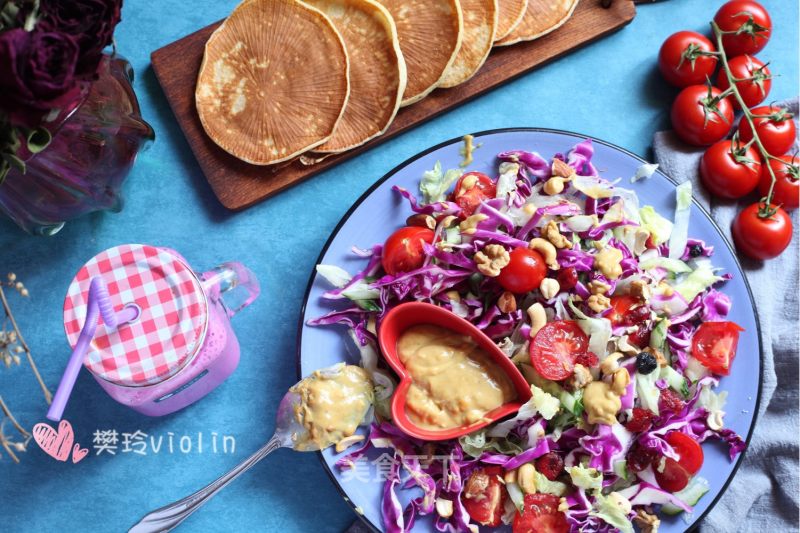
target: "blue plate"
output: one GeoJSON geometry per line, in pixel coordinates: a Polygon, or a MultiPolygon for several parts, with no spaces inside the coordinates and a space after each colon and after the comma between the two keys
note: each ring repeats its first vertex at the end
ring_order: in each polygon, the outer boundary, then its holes
{"type": "MultiPolygon", "coordinates": [[[[317,263],[335,264],[354,274],[366,263],[349,252],[352,246],[366,248],[383,241],[395,229],[403,225],[410,212],[406,202],[390,189],[395,184],[416,192],[422,172],[432,168],[438,159],[444,169],[459,167],[462,138],[456,138],[429,149],[401,164],[377,182],[352,206],[339,223],[321,253],[317,263]]],[[[726,409],[725,425],[750,440],[760,399],[761,345],[758,321],[750,289],[732,248],[705,210],[695,202],[692,207],[690,236],[702,239],[715,247],[714,264],[735,276],[721,287],[733,302],[730,318],[745,329],[740,338],[737,357],[732,368],[732,375],[721,380],[720,389],[729,391],[726,409]]],[[[329,288],[324,280],[313,272],[309,283],[299,328],[298,349],[298,369],[300,376],[306,376],[316,369],[344,361],[357,364],[359,357],[344,329],[339,327],[308,327],[306,321],[331,311],[331,305],[320,300],[320,295],[329,288]]],[[[475,133],[476,142],[481,144],[469,169],[495,175],[497,167],[496,154],[513,149],[536,151],[547,159],[556,153],[564,153],[577,143],[589,137],[573,133],[541,129],[509,129],[475,133]]],[[[633,154],[599,139],[592,139],[595,150],[593,162],[605,178],[611,179],[622,178],[621,186],[635,190],[642,205],[652,205],[661,214],[670,219],[674,216],[675,182],[659,171],[648,179],[631,184],[629,179],[644,161],[633,154]]],[[[320,454],[323,465],[355,511],[375,530],[382,530],[381,508],[382,478],[388,456],[382,456],[380,451],[373,453],[353,471],[340,472],[333,466],[338,454],[329,449],[320,454]]],[[[690,531],[714,505],[733,477],[742,459],[741,454],[734,463],[729,460],[727,446],[715,442],[704,445],[705,461],[699,474],[710,482],[710,492],[699,501],[692,516],[662,517],[662,532],[690,531]]],[[[415,524],[414,531],[432,530],[431,521],[422,519],[415,524]]],[[[402,491],[404,503],[417,494],[416,490],[402,491]]]]}

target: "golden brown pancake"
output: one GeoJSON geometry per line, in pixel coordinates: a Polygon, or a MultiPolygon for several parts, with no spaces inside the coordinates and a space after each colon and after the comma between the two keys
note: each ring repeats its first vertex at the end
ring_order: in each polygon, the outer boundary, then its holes
{"type": "Polygon", "coordinates": [[[508,35],[494,44],[498,46],[504,46],[535,39],[553,31],[562,25],[569,19],[579,0],[529,0],[525,15],[517,27],[508,35]]]}
{"type": "Polygon", "coordinates": [[[454,62],[446,71],[440,87],[453,87],[466,81],[474,75],[484,63],[490,52],[493,44],[498,15],[497,0],[459,0],[462,12],[463,25],[462,42],[454,62]]]}
{"type": "Polygon", "coordinates": [[[495,39],[497,41],[502,39],[508,35],[522,20],[527,8],[528,0],[498,0],[498,24],[495,39]]]}

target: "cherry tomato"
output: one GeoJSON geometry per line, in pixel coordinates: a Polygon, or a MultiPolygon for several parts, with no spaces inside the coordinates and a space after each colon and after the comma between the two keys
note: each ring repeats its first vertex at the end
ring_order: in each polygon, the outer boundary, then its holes
{"type": "Polygon", "coordinates": [[[668,457],[663,457],[663,470],[660,469],[659,461],[656,461],[654,465],[655,478],[661,488],[666,491],[671,492],[678,492],[684,489],[690,481],[691,475],[678,461],[668,457]]]}
{"type": "Polygon", "coordinates": [[[673,103],[671,110],[671,121],[676,134],[686,143],[697,146],[709,145],[726,137],[733,121],[733,110],[729,97],[717,101],[716,99],[722,92],[713,86],[709,97],[709,89],[703,85],[693,85],[683,89],[678,95],[673,103]]]}
{"type": "Polygon", "coordinates": [[[629,326],[634,325],[634,322],[630,320],[631,310],[637,304],[641,303],[639,299],[633,296],[627,295],[622,296],[612,296],[610,299],[610,304],[611,306],[605,317],[611,321],[612,326],[629,326]]]}
{"type": "Polygon", "coordinates": [[[478,172],[469,172],[462,175],[456,183],[453,193],[452,198],[462,209],[463,216],[466,217],[472,215],[480,204],[482,200],[495,197],[496,193],[496,185],[492,179],[485,174],[478,172]]]}
{"type": "Polygon", "coordinates": [[[690,436],[678,431],[672,431],[667,434],[665,439],[679,456],[679,464],[686,469],[689,474],[694,475],[700,470],[704,461],[704,454],[702,448],[699,443],[690,436]]]}
{"type": "Polygon", "coordinates": [[[732,225],[732,234],[737,248],[750,258],[764,260],[776,257],[786,249],[791,241],[793,230],[791,220],[785,210],[771,203],[771,208],[776,210],[773,215],[763,218],[758,215],[762,207],[761,202],[750,205],[738,214],[732,225]]]}
{"type": "Polygon", "coordinates": [[[730,375],[730,367],[736,354],[740,331],[745,331],[740,326],[733,322],[727,321],[703,322],[694,334],[692,341],[692,355],[704,366],[715,374],[730,375]]]}
{"type": "Polygon", "coordinates": [[[424,261],[423,242],[430,244],[434,237],[434,232],[427,228],[410,226],[399,229],[388,238],[384,245],[382,263],[384,270],[389,274],[394,275],[400,272],[406,272],[421,267],[424,261]]]}
{"type": "Polygon", "coordinates": [[[579,280],[577,271],[575,267],[567,267],[559,270],[557,277],[557,280],[562,290],[569,290],[575,287],[579,280]]]}
{"type": "Polygon", "coordinates": [[[721,6],[714,17],[714,22],[724,31],[741,32],[739,33],[723,35],[722,40],[723,47],[729,56],[735,56],[745,54],[754,54],[762,50],[767,43],[771,35],[772,23],[769,15],[766,9],[758,3],[752,0],[732,0],[721,6]]]}
{"type": "Polygon", "coordinates": [[[565,379],[573,374],[575,359],[586,352],[588,348],[588,338],[575,321],[569,320],[560,320],[548,323],[539,330],[531,342],[529,350],[532,365],[539,374],[546,379],[557,381],[565,379]]]}
{"type": "Polygon", "coordinates": [[[504,511],[504,505],[507,498],[507,493],[500,479],[503,475],[503,469],[499,466],[489,466],[474,470],[468,479],[461,497],[462,502],[470,517],[478,523],[485,526],[494,527],[501,525],[501,518],[504,511]]]}
{"type": "Polygon", "coordinates": [[[736,146],[730,141],[723,140],[714,144],[706,150],[702,157],[700,165],[700,173],[704,186],[713,194],[718,197],[729,199],[741,198],[754,190],[758,184],[761,168],[760,158],[756,150],[751,146],[747,148],[736,146]]]}
{"type": "Polygon", "coordinates": [[[709,39],[699,33],[690,31],[680,31],[668,37],[660,48],[658,59],[658,67],[665,80],[672,85],[679,87],[686,87],[690,85],[703,84],[707,78],[712,78],[717,62],[717,56],[702,55],[702,52],[714,52],[715,48],[709,39]]]}
{"type": "MultiPolygon", "coordinates": [[[[781,108],[774,106],[762,106],[750,110],[754,115],[771,116],[771,118],[754,118],[753,120],[758,136],[766,151],[770,154],[777,157],[788,152],[794,144],[796,136],[796,129],[792,115],[781,108]]],[[[746,117],[742,117],[739,124],[739,134],[742,142],[747,144],[753,137],[752,129],[746,117]]]]}
{"type": "Polygon", "coordinates": [[[524,495],[523,511],[515,515],[512,527],[512,533],[567,533],[570,529],[564,513],[558,511],[560,497],[551,494],[536,493],[524,495]]]}
{"type": "MultiPolygon", "coordinates": [[[[741,55],[729,59],[728,64],[734,78],[744,80],[735,82],[738,90],[748,108],[755,106],[764,101],[771,90],[771,74],[769,68],[757,58],[749,55],[741,55]]],[[[730,86],[725,70],[721,69],[717,77],[717,87],[724,91],[730,86]]],[[[740,108],[738,101],[731,97],[733,105],[736,109],[740,108]]]]}
{"type": "Polygon", "coordinates": [[[541,282],[547,274],[547,268],[544,259],[539,252],[525,248],[516,248],[510,252],[510,262],[501,270],[497,279],[500,285],[505,289],[515,294],[523,294],[534,290],[540,286],[541,282]]]}
{"type": "MultiPolygon", "coordinates": [[[[771,159],[768,163],[775,175],[776,181],[773,192],[773,202],[780,205],[786,210],[792,210],[800,207],[800,161],[797,156],[791,156],[787,154],[779,157],[779,160],[771,159]]],[[[766,165],[762,165],[761,176],[758,187],[759,192],[764,198],[768,193],[772,177],[766,165]]]]}

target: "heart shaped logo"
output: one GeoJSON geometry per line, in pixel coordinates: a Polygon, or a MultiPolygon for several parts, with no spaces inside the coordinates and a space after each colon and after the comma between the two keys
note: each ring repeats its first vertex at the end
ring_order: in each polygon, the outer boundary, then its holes
{"type": "Polygon", "coordinates": [[[58,432],[46,423],[37,423],[34,427],[32,432],[35,441],[43,451],[58,461],[66,461],[69,457],[72,450],[74,439],[74,434],[72,426],[67,420],[63,420],[59,423],[58,432]]]}
{"type": "Polygon", "coordinates": [[[393,395],[391,407],[393,421],[404,433],[426,441],[436,441],[453,439],[472,432],[517,412],[521,406],[531,398],[531,389],[524,377],[514,364],[490,338],[468,321],[441,307],[423,302],[411,302],[398,305],[384,316],[378,334],[379,343],[383,357],[400,378],[400,382],[393,395]],[[419,427],[409,417],[406,411],[406,395],[413,380],[397,354],[397,340],[408,327],[421,324],[428,324],[452,330],[471,337],[508,376],[517,392],[517,398],[489,412],[479,421],[468,426],[442,430],[430,430],[419,427]]]}
{"type": "Polygon", "coordinates": [[[85,458],[88,453],[88,449],[84,448],[80,448],[80,444],[76,443],[73,448],[72,453],[72,460],[73,464],[76,464],[85,458]]]}

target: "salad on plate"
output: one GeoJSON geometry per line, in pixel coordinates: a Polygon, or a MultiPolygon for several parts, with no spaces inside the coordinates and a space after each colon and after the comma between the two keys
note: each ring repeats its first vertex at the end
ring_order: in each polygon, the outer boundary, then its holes
{"type": "MultiPolygon", "coordinates": [[[[374,421],[359,448],[343,453],[336,466],[346,470],[373,447],[393,450],[394,460],[383,487],[382,512],[384,530],[393,533],[411,530],[417,517],[431,514],[437,531],[475,531],[510,524],[514,533],[583,531],[658,531],[661,515],[688,512],[710,488],[698,474],[704,461],[702,443],[710,438],[728,443],[731,460],[744,450],[744,440],[724,425],[726,392],[715,393],[720,377],[731,373],[741,327],[725,319],[733,303],[718,287],[731,277],[713,266],[713,247],[690,237],[691,183],[677,186],[675,215],[671,221],[640,202],[634,192],[602,177],[592,162],[592,142],[587,140],[548,160],[534,152],[517,150],[500,153],[496,176],[441,168],[439,164],[422,176],[418,192],[392,187],[410,206],[407,224],[370,249],[352,248],[366,265],[354,275],[335,265],[318,265],[317,272],[333,286],[323,295],[336,309],[308,323],[313,326],[343,324],[360,350],[361,364],[375,383],[374,421]],[[405,434],[392,422],[389,404],[398,380],[379,355],[377,336],[384,314],[403,302],[432,302],[469,321],[493,340],[516,365],[530,385],[531,397],[515,415],[453,440],[425,442],[405,434]],[[416,496],[404,507],[398,494],[416,489],[416,496]]],[[[646,179],[656,168],[644,164],[632,179],[646,179]]]]}

